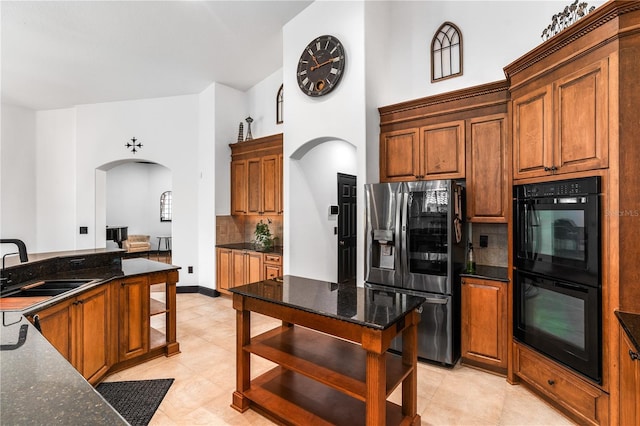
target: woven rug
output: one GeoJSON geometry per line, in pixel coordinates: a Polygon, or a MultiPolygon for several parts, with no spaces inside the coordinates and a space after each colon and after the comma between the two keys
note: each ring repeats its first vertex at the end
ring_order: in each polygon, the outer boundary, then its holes
{"type": "Polygon", "coordinates": [[[175,379],[158,379],[154,380],[107,382],[101,383],[95,388],[109,403],[112,407],[122,415],[131,425],[136,426],[140,425],[144,426],[148,425],[174,380],[175,379]]]}

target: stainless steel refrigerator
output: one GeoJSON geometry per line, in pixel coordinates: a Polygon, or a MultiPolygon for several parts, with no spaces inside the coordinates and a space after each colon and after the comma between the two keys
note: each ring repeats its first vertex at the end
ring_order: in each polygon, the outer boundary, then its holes
{"type": "MultiPolygon", "coordinates": [[[[454,365],[460,355],[460,288],[459,275],[464,266],[465,252],[465,236],[463,222],[463,203],[464,187],[451,180],[426,181],[376,184],[365,185],[366,214],[366,245],[365,266],[366,286],[381,291],[393,291],[419,295],[426,298],[426,302],[422,305],[421,320],[418,327],[418,355],[421,359],[448,365],[454,365]]],[[[392,350],[401,351],[401,335],[392,342],[392,350]]]]}

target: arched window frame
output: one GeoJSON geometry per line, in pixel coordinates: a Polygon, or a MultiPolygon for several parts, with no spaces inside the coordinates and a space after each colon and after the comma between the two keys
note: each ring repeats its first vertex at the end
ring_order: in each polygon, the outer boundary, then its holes
{"type": "Polygon", "coordinates": [[[431,82],[434,82],[463,75],[463,47],[462,35],[458,27],[454,24],[448,21],[443,23],[433,37],[431,44],[431,82]],[[456,64],[457,57],[457,69],[455,68],[456,64]],[[437,73],[436,68],[440,68],[437,73]]]}
{"type": "Polygon", "coordinates": [[[160,201],[160,222],[172,222],[172,191],[166,191],[161,194],[160,201]]]}
{"type": "Polygon", "coordinates": [[[283,96],[283,85],[282,83],[277,93],[276,100],[276,124],[282,124],[283,122],[283,105],[284,101],[283,96]]]}

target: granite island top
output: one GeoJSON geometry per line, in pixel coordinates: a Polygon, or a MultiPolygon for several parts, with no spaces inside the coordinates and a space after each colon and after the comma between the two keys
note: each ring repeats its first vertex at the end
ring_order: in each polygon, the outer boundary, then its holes
{"type": "Polygon", "coordinates": [[[386,329],[404,317],[406,313],[421,306],[425,302],[426,298],[401,293],[397,293],[392,290],[383,290],[359,287],[353,284],[339,284],[295,276],[287,275],[275,279],[258,282],[229,289],[232,293],[267,301],[285,306],[376,329],[386,329]]]}
{"type": "MultiPolygon", "coordinates": [[[[39,279],[76,278],[90,278],[94,281],[69,292],[29,306],[21,310],[1,310],[3,321],[0,333],[1,348],[0,355],[0,424],[41,425],[48,424],[95,424],[124,425],[128,424],[77,371],[40,333],[26,318],[24,314],[48,307],[78,293],[114,279],[158,272],[181,269],[177,266],[140,258],[122,260],[121,266],[116,269],[108,267],[78,270],[60,271],[39,279]]],[[[36,261],[32,267],[40,268],[36,261]]]]}
{"type": "Polygon", "coordinates": [[[60,425],[83,424],[124,425],[128,424],[102,397],[25,318],[20,312],[2,312],[3,320],[2,331],[0,335],[1,348],[0,355],[0,425],[60,425]],[[21,330],[24,337],[20,339],[21,330]]]}

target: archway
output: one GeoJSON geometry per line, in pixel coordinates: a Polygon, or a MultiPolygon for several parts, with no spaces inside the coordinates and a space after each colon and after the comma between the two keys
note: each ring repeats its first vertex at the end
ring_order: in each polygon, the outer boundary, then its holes
{"type": "Polygon", "coordinates": [[[96,171],[96,227],[102,222],[109,233],[105,233],[105,246],[113,248],[115,243],[107,239],[107,234],[111,237],[114,233],[112,229],[125,228],[127,236],[138,235],[147,237],[150,245],[146,250],[137,254],[146,256],[161,261],[171,262],[170,251],[170,238],[172,234],[172,221],[161,220],[160,209],[160,200],[163,193],[172,190],[172,173],[170,169],[158,163],[141,160],[121,160],[102,165],[96,171]],[[97,177],[102,175],[101,180],[97,177]],[[98,187],[102,187],[99,192],[98,187]]]}
{"type": "Polygon", "coordinates": [[[287,250],[289,268],[288,273],[333,282],[337,282],[337,259],[338,255],[336,230],[338,223],[338,216],[331,213],[330,206],[337,204],[337,173],[357,175],[357,149],[353,144],[342,139],[330,137],[321,137],[309,141],[297,149],[290,157],[288,183],[288,209],[286,213],[289,233],[287,240],[289,245],[287,250]]]}

